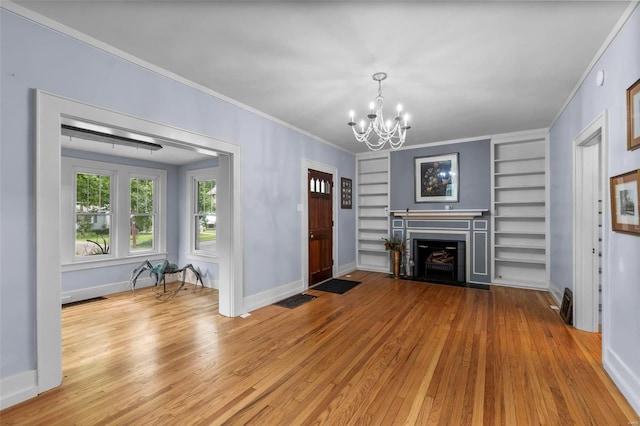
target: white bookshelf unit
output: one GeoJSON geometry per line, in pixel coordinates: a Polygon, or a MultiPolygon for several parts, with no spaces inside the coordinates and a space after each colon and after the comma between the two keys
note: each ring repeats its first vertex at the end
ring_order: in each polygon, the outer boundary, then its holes
{"type": "Polygon", "coordinates": [[[547,228],[546,154],[547,150],[546,129],[542,130],[495,136],[492,140],[492,231],[492,283],[531,288],[547,288],[547,228]]]}
{"type": "Polygon", "coordinates": [[[388,211],[389,199],[389,154],[385,153],[375,153],[357,154],[356,159],[356,175],[357,179],[356,192],[357,238],[356,244],[357,250],[357,269],[384,272],[388,272],[390,267],[390,259],[389,252],[385,250],[383,238],[387,237],[389,233],[389,215],[388,211]]]}

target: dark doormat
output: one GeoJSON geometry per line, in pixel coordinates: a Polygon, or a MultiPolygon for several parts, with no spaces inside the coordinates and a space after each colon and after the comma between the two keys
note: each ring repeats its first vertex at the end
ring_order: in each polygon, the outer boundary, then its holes
{"type": "Polygon", "coordinates": [[[339,279],[332,279],[330,280],[312,287],[313,290],[317,290],[339,294],[342,294],[356,286],[362,282],[358,281],[354,281],[339,279]]]}
{"type": "Polygon", "coordinates": [[[305,303],[317,298],[317,296],[309,295],[310,294],[300,293],[302,294],[297,294],[287,298],[273,304],[275,305],[291,309],[295,308],[305,303]]]}

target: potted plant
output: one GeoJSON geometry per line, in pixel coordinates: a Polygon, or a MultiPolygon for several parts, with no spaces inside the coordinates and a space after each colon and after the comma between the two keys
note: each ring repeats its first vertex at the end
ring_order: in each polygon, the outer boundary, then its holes
{"type": "Polygon", "coordinates": [[[393,258],[393,272],[394,278],[399,278],[399,273],[402,253],[405,249],[404,243],[398,236],[394,236],[390,238],[383,238],[385,245],[385,249],[391,251],[393,258]]]}

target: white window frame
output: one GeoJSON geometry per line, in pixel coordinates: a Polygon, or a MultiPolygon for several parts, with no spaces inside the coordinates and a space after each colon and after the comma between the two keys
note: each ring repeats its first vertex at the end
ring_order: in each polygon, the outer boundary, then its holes
{"type": "MultiPolygon", "coordinates": [[[[154,253],[157,252],[159,232],[158,222],[159,216],[158,208],[159,188],[159,179],[157,175],[152,175],[136,173],[131,173],[130,171],[128,179],[128,187],[130,190],[131,184],[130,185],[131,179],[144,179],[152,181],[153,188],[152,192],[153,196],[153,211],[150,215],[153,219],[153,243],[151,249],[132,251],[131,246],[129,243],[129,238],[127,238],[129,256],[134,256],[142,254],[154,253]]],[[[131,197],[129,193],[128,200],[129,221],[131,216],[131,197]]]]}
{"type": "Polygon", "coordinates": [[[188,249],[188,253],[190,258],[206,260],[210,260],[218,257],[218,230],[219,232],[218,207],[216,210],[216,240],[209,250],[195,249],[195,245],[196,241],[195,236],[196,231],[194,218],[197,213],[195,209],[197,198],[197,191],[198,193],[197,182],[205,180],[216,180],[216,187],[218,187],[219,180],[217,166],[208,168],[191,170],[187,171],[186,178],[187,185],[186,192],[187,196],[186,198],[187,206],[186,211],[188,215],[187,221],[188,249]]]}
{"type": "Polygon", "coordinates": [[[166,170],[75,158],[64,156],[61,162],[61,228],[60,248],[61,268],[63,272],[118,265],[129,262],[134,263],[143,259],[158,260],[166,257],[166,221],[167,209],[166,202],[167,174],[166,170]],[[111,228],[110,251],[109,255],[87,256],[75,256],[75,175],[79,173],[111,174],[111,228]],[[140,177],[154,180],[156,214],[154,243],[154,249],[150,250],[130,251],[129,237],[130,233],[130,177],[140,177]]]}
{"type": "Polygon", "coordinates": [[[73,245],[72,254],[74,262],[92,261],[110,259],[114,258],[114,252],[112,248],[117,239],[114,231],[115,225],[117,221],[114,212],[117,202],[113,192],[117,186],[117,174],[114,170],[105,168],[103,169],[80,166],[72,166],[72,203],[73,215],[72,219],[73,225],[73,245]],[[111,248],[108,254],[99,254],[88,256],[76,255],[75,250],[76,233],[77,213],[76,209],[77,199],[77,174],[89,174],[106,176],[110,176],[110,207],[108,215],[110,216],[109,243],[111,248]]]}

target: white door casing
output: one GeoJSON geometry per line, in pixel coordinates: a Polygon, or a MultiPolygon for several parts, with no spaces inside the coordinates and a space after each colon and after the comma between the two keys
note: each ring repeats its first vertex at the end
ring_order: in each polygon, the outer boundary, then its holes
{"type": "Polygon", "coordinates": [[[606,179],[604,154],[606,150],[606,115],[602,114],[576,137],[573,142],[574,175],[573,188],[573,251],[574,255],[573,276],[573,324],[578,329],[591,332],[599,332],[599,279],[600,273],[599,256],[606,256],[605,244],[599,244],[603,234],[600,225],[605,223],[599,216],[600,209],[604,219],[607,206],[605,195],[606,179]]]}
{"type": "Polygon", "coordinates": [[[187,131],[163,125],[110,110],[76,101],[40,90],[36,90],[36,310],[36,365],[38,394],[60,385],[62,379],[61,306],[61,268],[59,251],[60,229],[60,184],[61,180],[60,151],[60,123],[63,116],[76,118],[82,121],[93,122],[155,136],[176,142],[175,145],[210,151],[222,152],[220,163],[221,172],[229,176],[230,203],[229,208],[229,235],[223,235],[221,239],[230,243],[226,255],[220,259],[219,313],[226,316],[236,316],[243,313],[243,287],[242,184],[242,154],[240,146],[187,131]]]}

